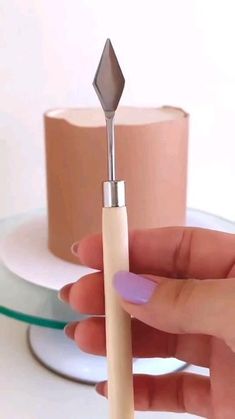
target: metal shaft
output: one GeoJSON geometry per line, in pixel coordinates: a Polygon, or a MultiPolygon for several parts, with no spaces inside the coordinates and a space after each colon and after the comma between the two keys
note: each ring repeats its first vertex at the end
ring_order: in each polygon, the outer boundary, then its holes
{"type": "Polygon", "coordinates": [[[106,116],[106,127],[107,131],[108,147],[108,180],[110,181],[114,181],[116,177],[115,150],[115,142],[114,123],[114,114],[111,118],[106,116]]]}

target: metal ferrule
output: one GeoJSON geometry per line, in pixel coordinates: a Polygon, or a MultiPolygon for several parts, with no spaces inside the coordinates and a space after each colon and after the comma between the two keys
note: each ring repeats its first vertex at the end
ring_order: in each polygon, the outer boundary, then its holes
{"type": "Polygon", "coordinates": [[[116,207],[122,207],[126,205],[125,200],[125,181],[121,180],[116,180],[118,181],[107,181],[103,182],[103,206],[107,208],[116,207]]]}

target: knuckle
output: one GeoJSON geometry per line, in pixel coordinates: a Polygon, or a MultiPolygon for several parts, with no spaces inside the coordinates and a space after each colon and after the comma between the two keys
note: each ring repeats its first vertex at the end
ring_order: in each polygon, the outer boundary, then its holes
{"type": "Polygon", "coordinates": [[[155,410],[155,399],[156,395],[155,392],[155,388],[150,377],[148,377],[147,382],[147,410],[151,411],[155,410]]]}
{"type": "Polygon", "coordinates": [[[185,387],[187,376],[185,373],[179,373],[177,377],[176,388],[176,394],[177,406],[180,412],[186,412],[185,393],[185,387]]]}
{"type": "Polygon", "coordinates": [[[191,325],[194,311],[198,309],[196,306],[196,302],[194,297],[196,290],[197,284],[197,280],[193,279],[186,280],[182,280],[176,281],[172,297],[172,301],[173,309],[175,317],[177,324],[180,329],[179,333],[186,333],[191,330],[191,325]]]}
{"type": "Polygon", "coordinates": [[[191,228],[185,228],[180,238],[177,246],[176,247],[173,259],[173,271],[176,277],[180,278],[188,276],[191,263],[191,254],[193,239],[195,234],[195,230],[191,228]]]}

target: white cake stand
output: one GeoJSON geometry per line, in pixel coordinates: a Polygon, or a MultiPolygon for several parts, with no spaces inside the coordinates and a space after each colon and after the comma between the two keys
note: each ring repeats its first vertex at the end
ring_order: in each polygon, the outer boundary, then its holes
{"type": "MultiPolygon", "coordinates": [[[[103,380],[107,377],[105,357],[95,356],[81,352],[72,340],[67,338],[62,330],[67,323],[72,320],[79,320],[84,317],[72,311],[69,307],[58,300],[57,295],[58,290],[65,284],[76,280],[91,270],[62,260],[52,255],[47,246],[47,223],[45,211],[39,211],[35,214],[20,216],[5,220],[0,223],[1,250],[0,279],[0,313],[7,315],[30,324],[28,331],[28,342],[32,353],[44,366],[58,374],[73,380],[91,384],[103,380]]],[[[174,358],[167,359],[151,358],[149,359],[134,359],[133,364],[134,372],[158,375],[167,373],[182,369],[187,365],[183,362],[174,358]]],[[[221,218],[197,210],[188,210],[187,219],[187,225],[205,227],[235,233],[235,224],[221,218]]]]}

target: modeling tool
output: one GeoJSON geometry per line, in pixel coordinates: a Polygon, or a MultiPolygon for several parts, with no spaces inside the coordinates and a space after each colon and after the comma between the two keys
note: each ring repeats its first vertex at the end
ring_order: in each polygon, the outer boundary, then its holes
{"type": "Polygon", "coordinates": [[[114,274],[118,271],[129,271],[128,233],[127,212],[125,201],[125,181],[116,179],[115,166],[115,147],[114,116],[124,88],[125,80],[110,40],[107,39],[93,83],[105,114],[108,146],[108,180],[103,183],[103,201],[102,224],[105,298],[106,328],[106,338],[108,369],[108,397],[110,405],[110,419],[133,419],[134,415],[133,389],[132,366],[131,321],[130,317],[121,307],[120,302],[112,284],[114,274]]]}

